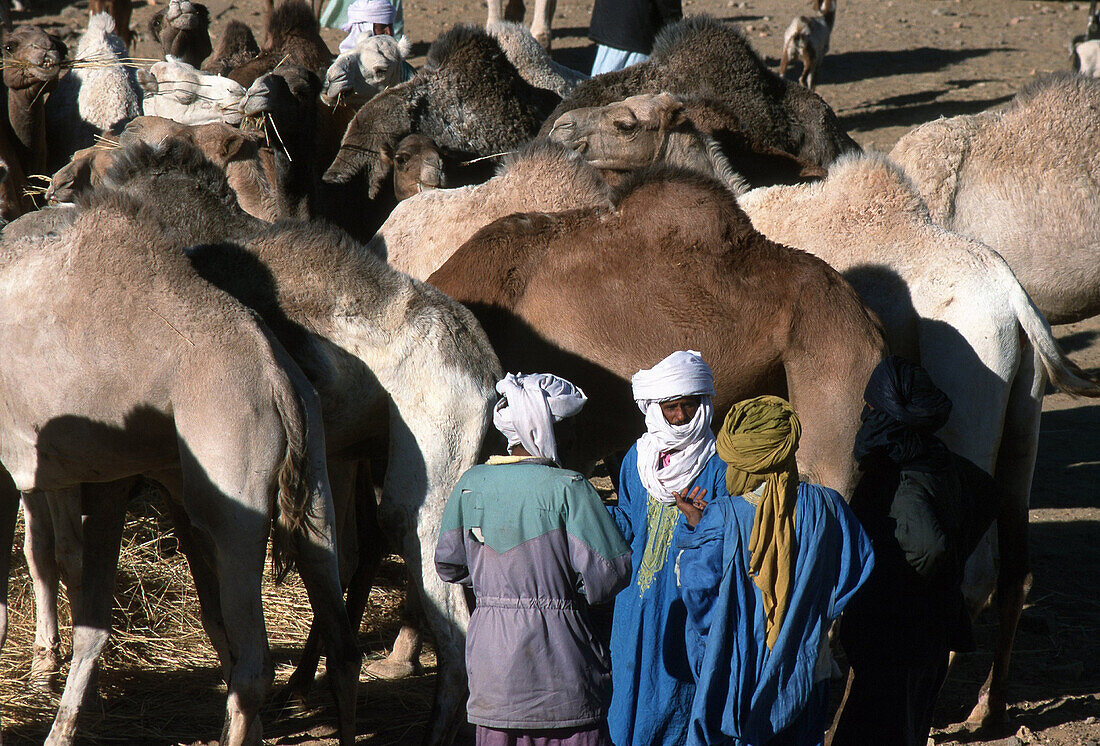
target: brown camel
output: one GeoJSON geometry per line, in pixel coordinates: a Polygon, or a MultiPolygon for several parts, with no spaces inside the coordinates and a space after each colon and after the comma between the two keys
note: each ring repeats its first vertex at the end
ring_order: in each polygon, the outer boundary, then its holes
{"type": "Polygon", "coordinates": [[[82,600],[74,609],[74,659],[48,744],[72,743],[84,694],[110,630],[110,603],[123,509],[135,475],[144,474],[178,486],[186,513],[209,550],[225,632],[221,649],[229,690],[222,744],[258,744],[262,732],[257,716],[273,675],[260,605],[260,585],[268,534],[274,528],[276,568],[281,572],[293,562],[307,584],[319,625],[324,627],[340,710],[342,743],[354,742],[355,694],[361,657],[341,597],[334,543],[332,499],[325,470],[323,428],[315,391],[272,334],[248,309],[198,276],[184,256],[173,248],[168,227],[126,194],[94,194],[66,232],[2,244],[0,274],[15,281],[0,282],[5,323],[1,326],[4,417],[0,430],[0,462],[21,491],[62,490],[85,483],[83,501],[91,513],[83,530],[97,539],[85,545],[82,600]]]}
{"type": "Polygon", "coordinates": [[[553,370],[583,387],[591,399],[581,415],[570,460],[579,466],[626,447],[640,434],[641,420],[630,397],[629,376],[677,349],[699,349],[715,371],[715,421],[737,400],[768,392],[788,397],[805,422],[799,465],[805,477],[850,495],[857,472],[850,448],[859,425],[864,384],[885,350],[881,330],[848,284],[821,260],[771,242],[755,231],[728,191],[718,183],[684,172],[658,169],[624,183],[611,209],[582,209],[552,215],[520,214],[501,219],[475,234],[428,281],[472,309],[481,321],[507,370],[553,370]]]}
{"type": "Polygon", "coordinates": [[[3,37],[3,82],[7,89],[7,122],[8,134],[23,173],[28,176],[32,174],[47,174],[47,149],[45,119],[45,96],[56,87],[62,62],[68,51],[59,38],[35,26],[21,26],[3,37]]]}
{"type": "Polygon", "coordinates": [[[315,14],[303,0],[284,0],[270,13],[266,26],[266,38],[259,56],[226,73],[227,77],[247,87],[259,77],[286,63],[299,65],[321,76],[331,63],[333,56],[320,35],[320,28],[315,14]]]}
{"type": "Polygon", "coordinates": [[[212,48],[209,33],[209,12],[206,6],[189,0],[169,0],[168,5],[157,12],[149,21],[149,30],[151,35],[160,45],[165,58],[170,55],[195,68],[199,68],[205,58],[211,54],[212,48]]]}

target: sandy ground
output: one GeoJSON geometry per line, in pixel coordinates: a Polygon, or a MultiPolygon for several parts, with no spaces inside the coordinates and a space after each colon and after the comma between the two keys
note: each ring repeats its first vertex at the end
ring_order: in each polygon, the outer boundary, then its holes
{"type": "MultiPolygon", "coordinates": [[[[1058,393],[1046,398],[1033,500],[1031,544],[1035,581],[1017,638],[1010,695],[1010,726],[996,733],[973,733],[950,724],[966,716],[989,665],[993,626],[988,614],[979,621],[980,651],[963,657],[946,684],[937,715],[936,743],[1043,744],[1074,746],[1100,743],[1100,597],[1095,590],[1100,560],[1100,406],[1058,393]]],[[[831,53],[823,64],[818,91],[864,147],[886,150],[909,128],[936,117],[976,112],[1001,104],[1039,73],[1068,67],[1067,40],[1084,29],[1086,3],[1006,0],[841,0],[831,53]]],[[[215,661],[198,640],[195,661],[184,670],[155,666],[148,655],[126,656],[147,642],[121,634],[103,672],[105,702],[93,709],[85,730],[98,742],[169,743],[216,736],[224,700],[215,661]]],[[[13,631],[0,666],[0,706],[8,745],[42,741],[56,697],[29,693],[25,682],[30,604],[24,566],[19,565],[13,579],[13,631]]],[[[431,652],[424,654],[425,675],[401,683],[363,683],[359,742],[373,745],[415,743],[421,733],[434,682],[431,652]]],[[[683,0],[686,14],[707,13],[741,24],[759,51],[776,67],[783,31],[792,16],[809,11],[807,3],[794,0],[683,0]]],[[[406,0],[406,24],[419,64],[431,40],[453,23],[485,20],[480,0],[406,0]]],[[[327,743],[327,696],[320,693],[299,713],[266,711],[267,735],[274,744],[327,743]]],[[[585,36],[591,3],[559,0],[553,54],[558,61],[586,71],[595,51],[585,36]]],[[[400,596],[399,568],[392,562],[380,591],[374,594],[361,641],[373,657],[382,655],[396,628],[395,609],[400,596]]],[[[1100,319],[1056,329],[1064,348],[1085,369],[1100,375],[1100,319]]],[[[285,623],[298,612],[272,602],[268,615],[280,680],[284,679],[303,637],[300,624],[285,623]]],[[[35,20],[67,36],[73,36],[86,18],[86,2],[64,7],[56,0],[27,0],[29,10],[16,19],[35,20]]],[[[259,26],[259,0],[209,0],[216,35],[232,17],[259,26]]],[[[145,25],[157,6],[135,8],[136,56],[152,56],[145,25]]],[[[164,592],[151,616],[185,614],[194,597],[164,592]]],[[[269,600],[302,591],[293,587],[268,593],[269,600]]],[[[341,33],[326,30],[326,38],[335,49],[341,33]]],[[[118,594],[132,603],[135,586],[118,594]]],[[[161,631],[162,642],[172,645],[172,632],[161,631]]],[[[184,629],[194,638],[202,630],[184,629]]]]}

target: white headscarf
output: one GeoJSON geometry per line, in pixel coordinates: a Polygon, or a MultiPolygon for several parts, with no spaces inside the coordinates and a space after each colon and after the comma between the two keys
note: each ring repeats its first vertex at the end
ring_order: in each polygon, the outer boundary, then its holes
{"type": "Polygon", "coordinates": [[[339,48],[341,53],[353,51],[360,36],[373,36],[373,24],[392,25],[395,14],[395,8],[389,0],[356,0],[348,7],[348,22],[339,28],[349,35],[340,43],[339,48]]]}
{"type": "Polygon", "coordinates": [[[580,411],[587,399],[582,390],[564,379],[550,374],[509,374],[495,386],[502,397],[494,409],[494,426],[507,438],[509,449],[520,444],[532,456],[549,459],[560,464],[553,429],[553,423],[574,415],[580,411]]]}
{"type": "Polygon", "coordinates": [[[650,496],[663,503],[675,503],[675,493],[689,487],[715,452],[715,438],[710,428],[712,417],[713,373],[697,351],[676,351],[652,368],[640,371],[631,378],[634,399],[645,416],[647,432],[638,440],[637,446],[639,478],[650,496]],[[693,419],[684,425],[676,426],[667,423],[659,403],[686,396],[700,396],[700,406],[693,419]],[[660,468],[661,453],[670,453],[669,465],[660,468]]]}

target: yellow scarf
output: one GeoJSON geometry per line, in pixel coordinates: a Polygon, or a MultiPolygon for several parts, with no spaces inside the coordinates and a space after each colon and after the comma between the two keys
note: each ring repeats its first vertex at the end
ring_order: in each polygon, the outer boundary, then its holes
{"type": "Polygon", "coordinates": [[[749,545],[750,553],[749,570],[755,584],[761,590],[766,618],[766,641],[769,648],[773,647],[779,633],[789,598],[793,564],[797,549],[794,523],[798,481],[795,459],[801,428],[797,415],[785,400],[774,396],[762,396],[735,404],[728,414],[716,442],[718,456],[727,464],[726,483],[730,496],[744,495],[764,484],[763,493],[757,505],[749,545]]]}

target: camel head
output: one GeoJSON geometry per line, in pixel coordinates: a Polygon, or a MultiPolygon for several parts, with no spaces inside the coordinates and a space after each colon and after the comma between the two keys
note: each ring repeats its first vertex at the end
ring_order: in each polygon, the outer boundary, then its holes
{"type": "Polygon", "coordinates": [[[224,171],[233,160],[254,158],[261,144],[254,138],[235,127],[219,122],[189,127],[181,137],[195,146],[213,163],[224,171]]]}
{"type": "Polygon", "coordinates": [[[175,136],[186,129],[186,125],[163,117],[155,116],[140,116],[130,121],[119,135],[118,140],[121,148],[135,142],[144,142],[153,146],[157,146],[165,140],[175,136]]]}
{"type": "Polygon", "coordinates": [[[149,30],[154,39],[158,41],[166,58],[172,57],[185,62],[193,67],[198,68],[213,51],[209,33],[209,13],[206,6],[186,0],[169,0],[168,6],[157,12],[149,22],[149,30]]]}
{"type": "Polygon", "coordinates": [[[328,106],[334,106],[337,100],[342,96],[357,96],[370,97],[378,90],[369,85],[363,77],[361,71],[357,52],[353,51],[339,55],[326,72],[321,97],[322,102],[328,106]]]}
{"type": "Polygon", "coordinates": [[[222,75],[226,75],[238,66],[244,64],[260,55],[260,48],[250,28],[240,21],[235,19],[230,21],[220,36],[217,46],[201,66],[204,72],[222,75]]]}
{"type": "Polygon", "coordinates": [[[58,78],[62,62],[67,54],[67,49],[60,39],[36,26],[25,25],[3,35],[3,82],[11,90],[26,90],[35,96],[44,88],[55,84],[58,78]]]}
{"type": "Polygon", "coordinates": [[[119,148],[111,148],[99,146],[94,146],[76,151],[70,161],[52,176],[45,198],[51,204],[73,203],[80,194],[100,184],[119,152],[119,148]]]}
{"type": "Polygon", "coordinates": [[[324,182],[342,184],[351,181],[358,173],[365,172],[368,186],[368,198],[375,199],[391,167],[382,156],[385,147],[390,146],[396,153],[396,145],[407,135],[414,133],[413,114],[419,99],[414,97],[412,101],[403,92],[405,86],[384,90],[362,106],[348,127],[336,157],[323,176],[324,182]]]}
{"type": "Polygon", "coordinates": [[[395,151],[388,144],[383,146],[382,158],[391,164],[394,171],[394,189],[397,200],[402,201],[422,191],[446,187],[442,155],[436,145],[430,138],[414,133],[402,139],[395,151]]]}
{"type": "Polygon", "coordinates": [[[632,171],[662,160],[671,133],[689,124],[681,101],[669,93],[636,95],[608,106],[575,109],[564,114],[556,120],[548,137],[576,151],[599,170],[632,171]]]}
{"type": "Polygon", "coordinates": [[[399,40],[389,35],[374,35],[361,40],[356,49],[359,59],[360,74],[367,83],[380,89],[395,85],[401,81],[402,67],[411,50],[411,43],[406,36],[399,40]]]}
{"type": "Polygon", "coordinates": [[[202,73],[192,66],[178,61],[165,61],[153,64],[148,73],[138,70],[138,82],[144,90],[143,110],[146,115],[161,116],[185,124],[203,124],[211,122],[224,122],[237,125],[242,119],[241,105],[247,93],[244,87],[228,78],[202,73]]]}
{"type": "Polygon", "coordinates": [[[305,157],[313,146],[314,131],[313,124],[316,120],[316,101],[321,89],[321,81],[313,71],[299,65],[285,64],[257,79],[249,88],[241,109],[245,117],[266,116],[264,122],[269,142],[287,151],[291,159],[305,157]]]}

